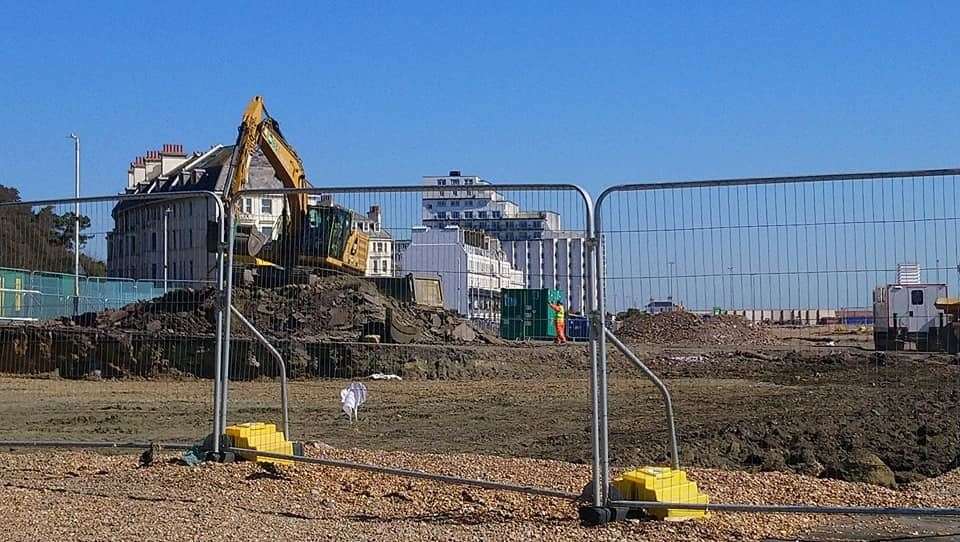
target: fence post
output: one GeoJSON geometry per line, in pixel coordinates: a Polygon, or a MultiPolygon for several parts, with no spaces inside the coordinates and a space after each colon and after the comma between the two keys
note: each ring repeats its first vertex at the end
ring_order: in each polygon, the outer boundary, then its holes
{"type": "Polygon", "coordinates": [[[221,436],[224,430],[221,421],[220,413],[223,406],[223,398],[221,386],[221,370],[224,336],[224,304],[225,300],[224,281],[224,241],[226,216],[223,201],[217,196],[213,200],[217,215],[218,234],[217,239],[218,244],[216,258],[217,262],[216,333],[214,364],[213,442],[213,453],[218,455],[221,451],[221,436]]]}
{"type": "Polygon", "coordinates": [[[587,298],[587,312],[589,316],[590,334],[590,390],[591,408],[592,506],[601,508],[605,499],[605,490],[602,485],[601,460],[600,425],[599,418],[600,414],[599,385],[598,375],[599,371],[599,340],[602,335],[602,317],[598,318],[598,288],[597,284],[601,279],[601,275],[598,271],[595,256],[598,246],[593,214],[595,212],[590,200],[585,197],[587,204],[586,232],[587,286],[586,294],[587,298]]]}
{"type": "Polygon", "coordinates": [[[220,379],[221,397],[221,405],[219,414],[221,431],[226,429],[226,424],[229,394],[228,390],[231,346],[231,325],[232,315],[229,309],[232,305],[234,254],[234,248],[236,230],[233,212],[234,207],[233,200],[229,200],[225,203],[224,216],[228,223],[229,235],[226,247],[228,261],[225,271],[226,288],[223,305],[221,309],[224,319],[223,330],[222,363],[220,379]]]}

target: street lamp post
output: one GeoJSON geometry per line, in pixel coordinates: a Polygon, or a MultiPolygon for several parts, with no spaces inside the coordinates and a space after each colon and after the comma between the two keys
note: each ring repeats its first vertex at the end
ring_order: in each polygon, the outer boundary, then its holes
{"type": "Polygon", "coordinates": [[[734,301],[734,287],[733,276],[734,266],[728,267],[730,284],[730,293],[729,304],[730,306],[729,308],[732,312],[734,301]]]}
{"type": "Polygon", "coordinates": [[[676,263],[675,261],[668,261],[669,279],[669,297],[672,303],[674,301],[674,267],[676,263]]]}
{"type": "Polygon", "coordinates": [[[168,247],[168,218],[171,211],[171,207],[165,207],[163,215],[163,286],[165,294],[168,290],[168,256],[169,252],[168,247]]]}
{"type": "MultiPolygon", "coordinates": [[[[74,235],[74,315],[79,314],[79,305],[80,285],[79,287],[80,273],[79,247],[80,241],[80,208],[79,201],[75,201],[74,235]]],[[[80,195],[80,140],[78,134],[72,133],[67,137],[74,140],[75,162],[75,198],[79,199],[80,195]]]]}

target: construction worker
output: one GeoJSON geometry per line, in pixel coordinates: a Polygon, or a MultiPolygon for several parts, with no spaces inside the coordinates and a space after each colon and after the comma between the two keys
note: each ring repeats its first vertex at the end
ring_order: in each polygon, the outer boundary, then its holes
{"type": "Polygon", "coordinates": [[[555,326],[556,333],[555,344],[565,344],[567,341],[565,333],[565,310],[562,303],[557,303],[549,305],[555,312],[555,326]]]}

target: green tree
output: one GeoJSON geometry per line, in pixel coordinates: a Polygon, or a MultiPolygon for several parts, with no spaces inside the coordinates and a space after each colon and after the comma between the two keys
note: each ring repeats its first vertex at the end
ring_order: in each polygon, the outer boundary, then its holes
{"type": "MultiPolygon", "coordinates": [[[[29,205],[0,206],[0,266],[41,271],[73,273],[74,232],[76,221],[74,213],[69,212],[59,216],[50,205],[34,211],[29,205]]],[[[80,258],[84,270],[88,275],[105,276],[105,266],[102,262],[81,253],[80,258]]],[[[17,188],[0,185],[0,203],[10,203],[22,201],[17,188]]],[[[90,217],[80,215],[80,250],[93,236],[82,232],[91,227],[90,217]]]]}
{"type": "MultiPolygon", "coordinates": [[[[51,242],[67,248],[72,253],[74,249],[74,235],[77,221],[76,214],[71,211],[62,215],[54,215],[53,226],[51,232],[51,242]]],[[[80,247],[83,248],[92,236],[82,233],[91,226],[91,221],[89,217],[84,215],[80,215],[79,220],[79,226],[80,230],[79,241],[80,247]]]]}

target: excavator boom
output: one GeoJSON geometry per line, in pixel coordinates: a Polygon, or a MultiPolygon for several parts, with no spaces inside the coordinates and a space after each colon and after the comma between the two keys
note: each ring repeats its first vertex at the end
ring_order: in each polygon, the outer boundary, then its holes
{"type": "MultiPolygon", "coordinates": [[[[286,142],[279,128],[279,123],[268,115],[261,96],[256,96],[247,104],[238,132],[238,136],[234,154],[234,165],[228,194],[235,194],[243,190],[247,182],[252,154],[259,147],[272,166],[285,188],[302,189],[310,186],[306,179],[302,162],[290,144],[286,142]]],[[[294,193],[287,196],[290,217],[298,217],[306,213],[308,197],[306,193],[294,193]]]]}
{"type": "MultiPolygon", "coordinates": [[[[350,214],[348,210],[337,207],[315,211],[311,216],[307,193],[293,192],[286,195],[286,211],[279,225],[281,234],[276,242],[272,242],[257,231],[255,226],[245,226],[243,231],[238,227],[238,246],[233,249],[244,261],[260,266],[270,263],[289,270],[298,265],[328,267],[356,274],[364,274],[369,240],[366,235],[350,228],[350,214]],[[269,261],[257,258],[262,248],[272,256],[269,261]],[[325,220],[316,220],[323,215],[325,220]]],[[[256,95],[247,105],[242,118],[234,151],[229,186],[226,194],[228,198],[233,198],[244,189],[248,181],[252,156],[257,149],[261,150],[284,187],[290,189],[309,188],[302,161],[296,152],[283,136],[277,121],[268,114],[262,97],[256,95]]]]}

